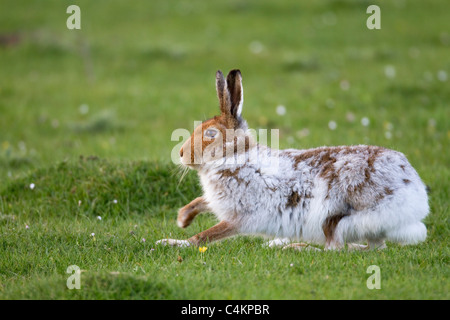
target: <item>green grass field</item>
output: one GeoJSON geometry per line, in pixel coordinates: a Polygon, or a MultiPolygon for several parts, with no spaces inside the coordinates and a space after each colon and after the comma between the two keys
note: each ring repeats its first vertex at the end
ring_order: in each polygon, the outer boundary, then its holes
{"type": "Polygon", "coordinates": [[[76,1],[81,9],[81,30],[67,30],[67,1],[4,0],[0,14],[0,299],[449,299],[449,265],[450,121],[450,30],[448,1],[379,1],[335,0],[307,2],[293,1],[137,1],[130,3],[115,1],[76,1]],[[155,241],[167,237],[184,239],[215,224],[213,215],[200,216],[185,231],[176,226],[177,209],[202,193],[195,172],[191,172],[179,183],[180,175],[169,154],[179,141],[171,141],[171,133],[178,128],[193,129],[193,122],[219,114],[215,88],[215,71],[221,69],[224,73],[233,68],[242,70],[245,95],[243,116],[252,128],[280,129],[280,148],[308,148],[326,145],[375,144],[403,152],[431,190],[430,199],[431,214],[427,217],[428,238],[422,245],[403,247],[388,242],[388,249],[378,252],[301,252],[263,248],[264,238],[238,237],[207,245],[206,251],[155,246],[155,241]],[[381,31],[366,28],[367,6],[376,3],[381,7],[381,31]],[[66,269],[73,264],[81,267],[81,289],[68,290],[66,269]],[[369,265],[381,267],[381,290],[369,290],[366,285],[369,265]],[[286,114],[276,113],[279,105],[285,106],[286,114]]]}

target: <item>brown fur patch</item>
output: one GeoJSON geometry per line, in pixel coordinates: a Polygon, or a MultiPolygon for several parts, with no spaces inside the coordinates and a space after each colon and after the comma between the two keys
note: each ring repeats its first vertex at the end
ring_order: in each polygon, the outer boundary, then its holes
{"type": "Polygon", "coordinates": [[[406,185],[410,183],[411,183],[411,181],[407,179],[403,179],[404,184],[406,185]]]}
{"type": "Polygon", "coordinates": [[[395,192],[393,190],[387,187],[385,187],[384,190],[386,195],[391,195],[395,192]]]}
{"type": "Polygon", "coordinates": [[[298,192],[293,191],[289,197],[288,198],[287,202],[286,207],[296,207],[300,202],[302,197],[301,196],[298,192]]]}
{"type": "Polygon", "coordinates": [[[332,241],[334,236],[335,230],[337,226],[341,219],[349,215],[348,213],[341,213],[339,214],[327,217],[324,222],[322,226],[323,231],[326,238],[326,242],[328,243],[332,241]]]}
{"type": "Polygon", "coordinates": [[[217,172],[220,174],[220,178],[231,178],[235,179],[238,183],[241,183],[245,181],[237,176],[240,170],[239,166],[238,168],[237,168],[233,171],[229,169],[224,169],[217,172]]]}

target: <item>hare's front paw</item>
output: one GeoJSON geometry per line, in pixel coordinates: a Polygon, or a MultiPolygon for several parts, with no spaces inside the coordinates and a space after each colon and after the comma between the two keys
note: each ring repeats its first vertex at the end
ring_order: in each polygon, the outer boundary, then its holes
{"type": "Polygon", "coordinates": [[[180,247],[187,247],[191,246],[191,243],[187,240],[168,239],[163,239],[156,242],[156,245],[162,245],[167,246],[165,245],[180,247]]]}
{"type": "Polygon", "coordinates": [[[197,211],[195,207],[188,205],[184,207],[180,209],[179,209],[177,221],[177,225],[181,228],[185,228],[189,226],[196,215],[198,214],[198,209],[197,211]]]}

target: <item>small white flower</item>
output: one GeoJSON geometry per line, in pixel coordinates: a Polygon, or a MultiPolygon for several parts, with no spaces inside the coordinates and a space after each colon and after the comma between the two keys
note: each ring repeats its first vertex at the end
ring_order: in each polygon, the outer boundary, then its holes
{"type": "Polygon", "coordinates": [[[113,201],[114,204],[117,204],[118,202],[117,198],[116,200],[115,198],[113,201]]]}
{"type": "Polygon", "coordinates": [[[293,267],[295,265],[292,263],[291,262],[290,267],[293,267]]]}
{"type": "Polygon", "coordinates": [[[26,227],[24,228],[29,229],[29,226],[27,225],[24,226],[26,227]]]}
{"type": "Polygon", "coordinates": [[[143,242],[146,242],[146,239],[144,238],[143,237],[141,241],[143,242]]]}
{"type": "Polygon", "coordinates": [[[101,216],[97,216],[97,220],[102,220],[102,217],[101,216]]]}
{"type": "Polygon", "coordinates": [[[337,128],[337,124],[336,122],[332,120],[333,121],[329,121],[328,126],[330,130],[335,130],[337,128]]]}
{"type": "Polygon", "coordinates": [[[78,202],[78,206],[81,206],[82,202],[80,199],[78,202]]]}
{"type": "Polygon", "coordinates": [[[286,109],[284,105],[278,105],[276,109],[276,113],[281,116],[285,115],[286,113],[286,109]]]}
{"type": "Polygon", "coordinates": [[[79,110],[80,114],[84,114],[83,115],[88,113],[89,111],[89,106],[86,104],[82,104],[81,106],[80,104],[79,110]]]}
{"type": "Polygon", "coordinates": [[[396,75],[396,71],[395,67],[391,65],[386,65],[388,66],[385,66],[384,72],[386,77],[391,79],[395,77],[396,75]]]}
{"type": "Polygon", "coordinates": [[[95,236],[95,233],[93,233],[89,234],[93,237],[95,236]]]}
{"type": "Polygon", "coordinates": [[[371,123],[370,122],[369,118],[365,117],[364,116],[361,120],[361,124],[366,127],[367,126],[371,123]]]}
{"type": "Polygon", "coordinates": [[[33,183],[32,182],[29,186],[29,187],[32,191],[35,187],[35,184],[33,183]]]}
{"type": "Polygon", "coordinates": [[[249,47],[250,51],[254,54],[258,54],[262,52],[264,48],[264,47],[261,42],[257,41],[252,41],[249,45],[249,47]]]}
{"type": "Polygon", "coordinates": [[[439,81],[443,82],[447,81],[447,75],[446,71],[443,70],[439,70],[437,74],[437,77],[439,81]]]}

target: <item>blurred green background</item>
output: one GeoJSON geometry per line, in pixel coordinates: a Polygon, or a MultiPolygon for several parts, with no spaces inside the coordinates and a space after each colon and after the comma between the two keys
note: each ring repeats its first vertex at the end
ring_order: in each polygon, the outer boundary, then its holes
{"type": "Polygon", "coordinates": [[[304,148],[329,144],[377,144],[403,151],[420,171],[448,164],[447,148],[449,140],[449,99],[450,37],[447,1],[428,1],[425,9],[423,1],[375,1],[381,8],[381,30],[368,30],[366,8],[374,1],[331,0],[310,2],[290,1],[138,1],[13,1],[3,0],[0,16],[0,178],[13,177],[23,171],[60,160],[92,155],[117,159],[159,159],[170,162],[170,152],[177,143],[170,140],[172,131],[177,128],[192,130],[193,120],[203,120],[218,113],[214,76],[216,70],[241,69],[244,80],[245,97],[244,116],[252,128],[277,128],[281,130],[281,147],[304,148]],[[81,30],[68,30],[66,7],[75,3],[81,8],[81,30]],[[285,115],[279,115],[276,108],[281,105],[285,107],[285,115]],[[330,120],[337,125],[335,131],[329,128],[330,120]]]}
{"type": "Polygon", "coordinates": [[[448,151],[450,139],[450,2],[446,0],[416,0],[366,1],[360,0],[276,1],[262,0],[240,1],[120,1],[2,0],[0,14],[0,298],[101,299],[157,298],[182,299],[289,299],[312,298],[448,299],[448,202],[450,190],[450,159],[448,151]],[[170,141],[173,130],[180,128],[193,129],[194,120],[204,120],[219,113],[215,89],[215,71],[221,69],[224,73],[238,67],[243,75],[245,101],[243,115],[251,128],[280,129],[280,148],[310,148],[325,145],[374,144],[404,152],[430,189],[431,214],[426,220],[428,240],[422,245],[403,248],[395,245],[380,253],[302,253],[262,249],[262,239],[239,237],[212,245],[204,255],[193,249],[153,248],[155,241],[165,237],[186,238],[216,223],[210,215],[202,215],[186,231],[175,227],[177,209],[202,192],[192,171],[181,184],[169,155],[178,141],[170,141]],[[65,286],[67,267],[73,263],[88,271],[85,283],[89,290],[69,291],[65,286]],[[384,290],[369,291],[365,286],[367,265],[381,265],[384,290]],[[73,3],[81,7],[81,30],[68,30],[66,8],[73,3]],[[381,7],[381,30],[368,30],[366,8],[373,3],[381,7]]]}

